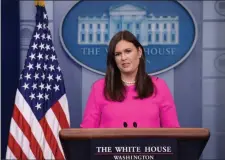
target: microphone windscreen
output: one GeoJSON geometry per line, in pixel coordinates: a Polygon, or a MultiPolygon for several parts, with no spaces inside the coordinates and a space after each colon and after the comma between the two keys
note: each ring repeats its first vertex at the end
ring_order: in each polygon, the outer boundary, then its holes
{"type": "Polygon", "coordinates": [[[136,129],[137,127],[137,123],[135,122],[133,122],[133,125],[136,129]]]}
{"type": "Polygon", "coordinates": [[[124,122],[123,125],[126,129],[127,127],[128,126],[126,122],[124,122]]]}

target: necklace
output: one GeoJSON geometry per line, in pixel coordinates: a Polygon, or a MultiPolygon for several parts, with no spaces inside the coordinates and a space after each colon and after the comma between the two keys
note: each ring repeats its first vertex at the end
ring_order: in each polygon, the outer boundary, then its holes
{"type": "Polygon", "coordinates": [[[122,80],[125,84],[135,84],[135,81],[129,82],[122,80]]]}

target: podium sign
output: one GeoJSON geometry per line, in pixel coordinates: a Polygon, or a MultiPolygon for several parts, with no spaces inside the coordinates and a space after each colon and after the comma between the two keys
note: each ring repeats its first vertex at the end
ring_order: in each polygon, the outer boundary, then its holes
{"type": "Polygon", "coordinates": [[[210,136],[208,129],[200,128],[143,128],[107,129],[102,128],[92,129],[74,129],[63,129],[59,134],[65,156],[67,160],[135,160],[195,160],[199,159],[203,150],[206,145],[210,136]]]}
{"type": "Polygon", "coordinates": [[[90,160],[118,160],[127,159],[134,160],[132,159],[140,160],[138,159],[145,160],[178,160],[177,142],[176,139],[168,138],[137,138],[135,139],[131,138],[127,138],[123,139],[119,138],[115,139],[114,138],[112,139],[95,139],[91,140],[91,149],[90,160]]]}

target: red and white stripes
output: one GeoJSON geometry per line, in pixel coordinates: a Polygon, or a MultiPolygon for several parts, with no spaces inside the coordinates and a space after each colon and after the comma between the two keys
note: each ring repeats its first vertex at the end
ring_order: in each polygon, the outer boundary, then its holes
{"type": "Polygon", "coordinates": [[[59,131],[63,128],[69,128],[70,124],[69,110],[66,96],[64,95],[49,109],[43,118],[39,121],[37,120],[30,107],[22,95],[19,90],[17,90],[15,104],[12,118],[11,122],[10,131],[6,155],[6,159],[61,159],[65,159],[62,147],[59,138],[59,131]]]}

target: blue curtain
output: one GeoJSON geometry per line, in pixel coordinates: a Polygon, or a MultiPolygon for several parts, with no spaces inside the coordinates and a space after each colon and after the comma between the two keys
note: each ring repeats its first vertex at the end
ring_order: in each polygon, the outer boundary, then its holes
{"type": "Polygon", "coordinates": [[[20,49],[20,42],[19,44],[20,36],[20,32],[19,9],[19,0],[2,0],[1,11],[2,18],[1,35],[2,36],[1,43],[2,43],[1,48],[1,104],[1,127],[2,125],[1,132],[1,159],[5,158],[9,129],[10,121],[12,114],[15,96],[16,91],[19,77],[19,71],[20,49]]]}

